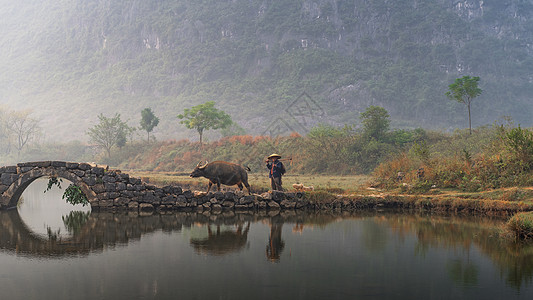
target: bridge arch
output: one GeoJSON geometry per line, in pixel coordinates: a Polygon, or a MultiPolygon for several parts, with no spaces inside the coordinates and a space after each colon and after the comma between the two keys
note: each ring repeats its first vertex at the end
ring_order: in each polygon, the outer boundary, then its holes
{"type": "Polygon", "coordinates": [[[70,181],[74,184],[80,187],[82,191],[86,196],[89,201],[96,198],[96,194],[78,175],[66,170],[58,170],[52,167],[34,169],[20,176],[18,180],[14,181],[4,193],[4,197],[10,198],[7,204],[8,207],[16,207],[21,195],[28,186],[36,180],[43,177],[53,177],[62,178],[70,181]]]}
{"type": "Polygon", "coordinates": [[[97,181],[97,177],[96,173],[100,174],[100,178],[104,173],[103,168],[94,167],[98,171],[93,173],[90,165],[82,167],[85,171],[79,169],[80,164],[75,163],[76,167],[67,168],[68,163],[62,162],[36,162],[34,163],[22,163],[15,166],[0,168],[0,207],[4,209],[16,207],[21,195],[30,184],[39,178],[46,177],[53,177],[62,178],[70,181],[75,185],[79,186],[91,204],[98,199],[97,194],[94,190],[94,185],[97,181]],[[92,182],[92,185],[87,184],[92,182]]]}

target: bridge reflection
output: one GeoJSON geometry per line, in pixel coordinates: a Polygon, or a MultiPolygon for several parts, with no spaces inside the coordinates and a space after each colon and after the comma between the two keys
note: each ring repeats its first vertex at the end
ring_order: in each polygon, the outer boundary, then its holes
{"type": "MultiPolygon", "coordinates": [[[[359,238],[366,251],[375,252],[385,246],[393,234],[403,239],[408,236],[416,237],[415,255],[424,255],[431,247],[462,248],[469,252],[473,245],[495,264],[509,283],[517,287],[533,278],[533,244],[516,244],[497,237],[503,221],[483,218],[460,218],[445,216],[375,212],[366,212],[347,215],[331,214],[315,214],[300,212],[226,212],[218,214],[177,212],[169,214],[142,215],[130,213],[73,213],[63,219],[70,233],[68,237],[35,234],[24,223],[16,210],[0,211],[0,250],[7,253],[11,252],[21,256],[43,258],[61,258],[75,256],[83,256],[101,252],[105,249],[124,246],[131,242],[139,239],[144,235],[157,231],[170,232],[177,232],[194,227],[200,227],[205,236],[190,237],[189,244],[199,254],[219,256],[242,251],[247,248],[250,228],[256,225],[269,226],[271,230],[262,238],[266,246],[266,259],[273,262],[283,260],[287,235],[301,235],[306,228],[324,228],[333,222],[357,219],[362,232],[359,238]],[[284,225],[292,226],[294,230],[282,230],[284,225]]],[[[449,275],[455,280],[461,280],[468,283],[477,278],[479,267],[471,263],[449,261],[449,275]]],[[[294,241],[294,237],[289,237],[288,241],[294,241]]]]}

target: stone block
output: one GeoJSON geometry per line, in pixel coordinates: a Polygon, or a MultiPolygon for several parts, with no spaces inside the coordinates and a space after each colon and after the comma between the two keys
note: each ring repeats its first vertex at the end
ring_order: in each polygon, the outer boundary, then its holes
{"type": "Polygon", "coordinates": [[[134,195],[133,191],[123,190],[124,191],[120,191],[121,196],[127,197],[130,198],[132,198],[136,196],[134,195]]]}
{"type": "Polygon", "coordinates": [[[168,203],[172,204],[176,203],[177,199],[177,197],[173,196],[165,196],[167,197],[163,197],[161,201],[162,204],[170,204],[168,203]]]}
{"type": "Polygon", "coordinates": [[[296,205],[296,201],[286,200],[288,199],[281,201],[280,206],[284,209],[294,209],[296,205]]]}
{"type": "Polygon", "coordinates": [[[130,201],[129,198],[123,197],[119,197],[115,199],[114,200],[114,205],[117,206],[127,206],[130,201]]]}
{"type": "Polygon", "coordinates": [[[107,207],[107,208],[115,206],[114,205],[114,201],[112,200],[100,200],[99,202],[99,206],[102,207],[107,207]]]}
{"type": "Polygon", "coordinates": [[[272,191],[272,200],[273,200],[279,203],[280,202],[285,199],[285,193],[278,191],[272,191]]]}
{"type": "Polygon", "coordinates": [[[41,161],[39,162],[30,162],[18,163],[17,166],[21,168],[24,167],[50,167],[51,165],[51,161],[41,161]]]}
{"type": "Polygon", "coordinates": [[[139,203],[135,201],[132,201],[128,203],[128,208],[129,210],[133,210],[135,211],[139,209],[139,203]]]}
{"type": "Polygon", "coordinates": [[[103,184],[101,183],[97,184],[96,183],[93,187],[92,185],[92,190],[96,193],[100,193],[105,192],[105,188],[103,184]]]}
{"type": "Polygon", "coordinates": [[[233,201],[226,200],[222,202],[222,206],[228,208],[233,208],[235,206],[235,202],[233,201]]]}
{"type": "Polygon", "coordinates": [[[253,203],[254,199],[254,196],[244,196],[239,199],[239,204],[243,205],[247,205],[248,204],[253,203]]]}
{"type": "Polygon", "coordinates": [[[79,167],[79,163],[70,162],[66,162],[66,168],[69,169],[77,169],[79,167]]]}
{"type": "Polygon", "coordinates": [[[85,175],[85,171],[79,170],[74,170],[70,172],[74,173],[76,176],[80,177],[84,177],[85,175]]]}
{"type": "Polygon", "coordinates": [[[36,167],[20,167],[20,171],[23,173],[25,173],[29,171],[30,171],[36,167]]]}
{"type": "Polygon", "coordinates": [[[233,201],[237,198],[236,197],[235,193],[231,192],[226,192],[225,195],[224,200],[228,200],[233,201]]]}
{"type": "Polygon", "coordinates": [[[152,204],[146,203],[140,203],[139,206],[139,211],[144,211],[142,212],[150,211],[154,211],[154,206],[152,204]]]}
{"type": "Polygon", "coordinates": [[[52,161],[51,164],[52,167],[60,168],[62,167],[66,167],[67,163],[63,161],[52,161]]]}
{"type": "Polygon", "coordinates": [[[5,166],[0,168],[0,173],[9,173],[16,174],[17,172],[17,166],[5,166]]]}
{"type": "Polygon", "coordinates": [[[160,203],[160,199],[156,197],[155,196],[154,194],[150,193],[145,193],[143,197],[143,202],[154,204],[158,204],[160,203]]]}
{"type": "Polygon", "coordinates": [[[217,200],[224,200],[225,196],[224,193],[220,192],[216,192],[214,195],[214,196],[216,199],[217,200]]]}
{"type": "Polygon", "coordinates": [[[142,182],[140,178],[130,177],[129,179],[129,183],[133,185],[140,185],[142,182]]]}
{"type": "Polygon", "coordinates": [[[118,192],[109,192],[108,194],[110,199],[114,199],[120,197],[120,193],[118,192]]]}
{"type": "Polygon", "coordinates": [[[103,182],[106,183],[114,183],[116,182],[116,178],[114,176],[104,175],[102,178],[103,182]]]}
{"type": "Polygon", "coordinates": [[[280,205],[276,202],[272,200],[267,202],[267,207],[270,209],[280,209],[280,205]]]}
{"type": "Polygon", "coordinates": [[[259,201],[256,203],[254,203],[258,210],[259,209],[266,209],[267,207],[267,202],[263,201],[259,201]]]}
{"type": "Polygon", "coordinates": [[[248,205],[246,205],[236,204],[234,207],[235,210],[248,210],[248,205]]]}
{"type": "Polygon", "coordinates": [[[162,189],[165,194],[171,194],[172,192],[172,186],[164,186],[162,189]]]}
{"type": "Polygon", "coordinates": [[[103,176],[104,174],[104,170],[105,172],[104,168],[99,167],[95,167],[91,169],[91,173],[97,176],[103,176]]]}
{"type": "Polygon", "coordinates": [[[116,182],[116,187],[117,191],[122,191],[126,190],[126,184],[122,182],[118,182],[117,184],[116,182]]]}
{"type": "Polygon", "coordinates": [[[0,177],[0,180],[3,185],[10,185],[20,177],[16,174],[6,173],[2,173],[0,177]]]}
{"type": "Polygon", "coordinates": [[[188,199],[194,198],[193,197],[193,193],[189,190],[187,190],[183,192],[183,195],[188,199]]]}
{"type": "Polygon", "coordinates": [[[96,178],[94,177],[84,177],[82,178],[83,182],[84,182],[89,186],[94,186],[96,183],[96,178]]]}
{"type": "Polygon", "coordinates": [[[129,174],[123,173],[119,173],[121,174],[117,174],[117,176],[119,180],[127,183],[128,181],[129,183],[129,174]]]}
{"type": "Polygon", "coordinates": [[[105,190],[108,192],[112,192],[116,191],[116,184],[114,183],[104,183],[105,190]]]}
{"type": "Polygon", "coordinates": [[[79,165],[78,163],[78,168],[82,170],[89,170],[91,169],[91,165],[87,163],[80,163],[79,165]]]}
{"type": "Polygon", "coordinates": [[[172,186],[172,193],[176,195],[179,195],[183,193],[183,191],[181,187],[177,186],[172,186]]]}

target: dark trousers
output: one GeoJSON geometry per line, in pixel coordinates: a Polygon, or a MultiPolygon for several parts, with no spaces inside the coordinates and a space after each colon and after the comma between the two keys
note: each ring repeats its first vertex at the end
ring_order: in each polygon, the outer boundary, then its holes
{"type": "Polygon", "coordinates": [[[283,191],[282,185],[282,181],[281,177],[271,177],[270,179],[272,191],[273,190],[283,191]]]}

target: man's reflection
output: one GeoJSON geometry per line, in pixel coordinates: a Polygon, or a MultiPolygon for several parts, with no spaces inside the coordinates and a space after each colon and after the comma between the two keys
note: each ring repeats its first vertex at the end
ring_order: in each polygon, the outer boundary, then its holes
{"type": "Polygon", "coordinates": [[[283,220],[279,217],[273,217],[271,220],[269,242],[266,248],[266,257],[272,262],[279,262],[281,254],[284,248],[285,244],[281,237],[282,233],[283,220]]]}

